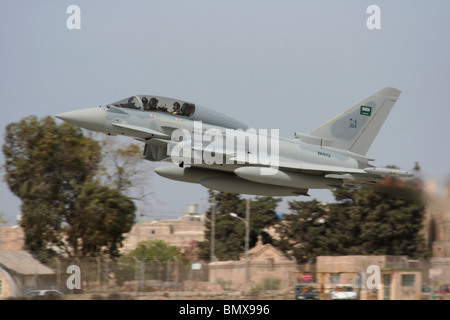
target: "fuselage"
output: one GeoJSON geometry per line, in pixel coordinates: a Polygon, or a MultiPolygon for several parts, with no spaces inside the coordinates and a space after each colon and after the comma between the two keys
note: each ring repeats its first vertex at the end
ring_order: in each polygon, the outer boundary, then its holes
{"type": "MultiPolygon", "coordinates": [[[[124,135],[143,139],[147,138],[145,133],[117,126],[119,124],[131,125],[150,129],[165,135],[165,139],[174,141],[173,133],[177,130],[183,129],[190,134],[192,139],[200,129],[202,135],[209,131],[216,130],[221,133],[224,139],[228,129],[233,129],[236,133],[245,134],[252,129],[244,123],[225,115],[202,106],[195,106],[195,110],[189,115],[174,114],[170,111],[154,109],[145,110],[141,107],[135,109],[123,107],[120,103],[114,103],[104,107],[105,117],[103,132],[113,135],[124,135]]],[[[289,177],[283,180],[280,184],[305,188],[331,188],[343,184],[339,181],[325,178],[310,170],[306,164],[311,164],[323,166],[333,166],[349,168],[359,168],[367,166],[367,160],[359,165],[357,160],[348,152],[323,146],[315,146],[301,142],[299,139],[291,139],[277,136],[279,161],[289,163],[292,168],[287,171],[302,172],[301,179],[304,183],[297,181],[289,183],[289,177]]],[[[221,159],[223,164],[219,165],[195,161],[192,157],[190,164],[195,167],[213,170],[232,172],[249,162],[240,163],[236,161],[227,163],[225,158],[221,159]]],[[[177,100],[157,96],[158,101],[166,101],[164,105],[173,105],[177,100]]],[[[259,183],[277,183],[276,178],[263,177],[259,183]]],[[[269,129],[268,134],[260,139],[266,139],[270,143],[271,133],[269,129]]],[[[215,142],[202,142],[206,145],[214,146],[215,142]]],[[[259,135],[260,130],[254,128],[252,133],[259,135]]],[[[173,158],[166,157],[163,161],[173,161],[173,158]]],[[[248,143],[244,152],[248,152],[248,143]]]]}
{"type": "MultiPolygon", "coordinates": [[[[205,187],[226,192],[263,195],[306,195],[309,189],[333,188],[357,181],[364,183],[379,181],[381,175],[408,175],[403,171],[371,167],[368,163],[369,159],[362,155],[352,152],[351,148],[343,149],[333,147],[333,140],[305,134],[296,134],[294,139],[279,137],[277,129],[255,129],[244,123],[220,112],[178,99],[147,95],[138,95],[98,108],[84,109],[57,115],[58,118],[87,129],[112,135],[121,135],[135,138],[145,143],[144,155],[146,160],[174,162],[178,166],[160,167],[154,171],[165,178],[201,184],[205,187]]],[[[358,139],[365,131],[357,125],[356,117],[371,117],[372,113],[357,105],[343,116],[349,118],[350,125],[338,117],[321,127],[326,128],[331,123],[331,132],[339,139],[358,139]]],[[[376,104],[365,103],[371,105],[370,110],[375,110],[376,104]]],[[[379,92],[391,91],[390,89],[384,89],[379,92]]]]}

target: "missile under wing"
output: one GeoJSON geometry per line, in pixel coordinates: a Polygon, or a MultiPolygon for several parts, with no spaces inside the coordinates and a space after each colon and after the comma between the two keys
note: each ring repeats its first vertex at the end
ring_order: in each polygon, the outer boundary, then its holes
{"type": "Polygon", "coordinates": [[[102,107],[66,112],[55,117],[87,129],[113,135],[122,135],[135,138],[145,144],[144,155],[147,160],[173,162],[168,166],[159,167],[154,171],[161,176],[175,180],[200,184],[208,188],[221,191],[248,194],[280,196],[307,195],[309,189],[332,188],[356,184],[374,184],[390,176],[412,176],[406,171],[374,167],[368,163],[374,160],[367,158],[366,154],[400,94],[399,90],[387,86],[375,93],[308,134],[295,133],[294,139],[279,137],[276,133],[261,129],[254,129],[242,122],[217,111],[178,99],[149,95],[137,95],[102,107]]]}

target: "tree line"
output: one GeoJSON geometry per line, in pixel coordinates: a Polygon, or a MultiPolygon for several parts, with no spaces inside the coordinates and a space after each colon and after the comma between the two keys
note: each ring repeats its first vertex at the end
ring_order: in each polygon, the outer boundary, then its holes
{"type": "MultiPolygon", "coordinates": [[[[419,190],[411,186],[397,185],[393,180],[381,189],[362,187],[347,187],[333,190],[336,203],[321,203],[316,200],[306,201],[289,201],[289,208],[291,212],[283,215],[282,220],[276,213],[276,205],[281,200],[270,197],[257,197],[251,201],[250,220],[250,247],[255,246],[257,235],[262,235],[263,243],[270,243],[290,258],[294,258],[299,263],[314,262],[318,255],[405,255],[415,258],[426,258],[431,254],[424,246],[424,238],[422,233],[424,206],[419,190]],[[274,239],[267,231],[271,227],[277,235],[274,239]],[[385,188],[389,188],[389,192],[385,192],[385,188]]],[[[216,243],[215,254],[219,260],[236,259],[244,252],[244,224],[229,216],[228,212],[234,210],[244,217],[243,199],[239,195],[210,192],[210,200],[215,202],[219,209],[216,213],[215,242],[216,243]]],[[[210,250],[211,224],[206,223],[205,241],[201,243],[202,255],[206,258],[210,250]]],[[[207,213],[209,218],[211,212],[211,208],[207,213]]]]}

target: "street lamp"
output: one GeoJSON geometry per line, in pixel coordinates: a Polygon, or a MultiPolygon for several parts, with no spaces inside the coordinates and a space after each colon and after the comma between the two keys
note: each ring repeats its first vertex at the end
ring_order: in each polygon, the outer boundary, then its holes
{"type": "Polygon", "coordinates": [[[245,224],[245,276],[245,284],[247,285],[249,278],[248,258],[249,244],[249,233],[250,213],[250,200],[248,197],[246,200],[246,218],[244,219],[240,217],[235,213],[230,213],[230,217],[231,216],[238,219],[243,221],[245,224]]]}
{"type": "Polygon", "coordinates": [[[216,208],[215,201],[212,206],[212,220],[208,218],[205,215],[203,218],[208,221],[211,225],[211,239],[210,244],[211,242],[210,251],[210,261],[213,262],[216,260],[215,255],[215,228],[216,212],[216,208]]]}

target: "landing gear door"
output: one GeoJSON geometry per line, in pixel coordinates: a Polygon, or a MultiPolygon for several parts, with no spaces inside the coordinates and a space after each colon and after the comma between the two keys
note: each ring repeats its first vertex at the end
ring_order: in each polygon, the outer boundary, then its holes
{"type": "Polygon", "coordinates": [[[146,160],[153,161],[162,161],[170,158],[168,154],[168,145],[166,141],[162,141],[158,139],[150,139],[145,145],[144,152],[144,156],[146,160]]]}

